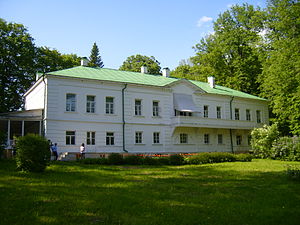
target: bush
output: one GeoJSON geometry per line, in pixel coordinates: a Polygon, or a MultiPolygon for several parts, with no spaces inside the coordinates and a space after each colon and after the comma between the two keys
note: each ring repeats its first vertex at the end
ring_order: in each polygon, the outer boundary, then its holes
{"type": "Polygon", "coordinates": [[[109,165],[120,165],[124,163],[123,156],[121,154],[117,153],[112,153],[108,156],[108,160],[107,161],[109,165]]]}
{"type": "Polygon", "coordinates": [[[78,162],[85,164],[95,164],[104,165],[108,164],[108,159],[104,158],[86,158],[81,160],[78,162]]]}
{"type": "Polygon", "coordinates": [[[184,157],[178,154],[174,154],[169,156],[169,161],[170,165],[183,165],[184,163],[184,157]]]}
{"type": "Polygon", "coordinates": [[[5,133],[0,131],[0,160],[3,156],[3,154],[5,147],[7,139],[6,135],[5,133]]]}
{"type": "Polygon", "coordinates": [[[124,163],[128,165],[139,165],[143,164],[143,158],[141,156],[135,155],[129,155],[124,158],[124,163]]]}
{"type": "Polygon", "coordinates": [[[235,157],[236,161],[245,162],[251,162],[253,158],[253,156],[249,154],[239,154],[235,155],[235,157]]]}
{"type": "Polygon", "coordinates": [[[214,152],[212,153],[201,153],[185,158],[185,162],[188,164],[202,164],[213,163],[228,162],[232,162],[236,161],[236,158],[234,154],[223,152],[214,152]]]}
{"type": "Polygon", "coordinates": [[[269,158],[271,155],[271,149],[273,142],[277,140],[279,137],[278,125],[276,123],[270,126],[264,125],[263,128],[254,128],[251,133],[251,145],[254,155],[259,158],[269,158]]]}
{"type": "Polygon", "coordinates": [[[152,158],[156,160],[158,165],[169,165],[170,163],[169,157],[154,157],[156,158],[152,158]]]}
{"type": "Polygon", "coordinates": [[[271,151],[271,157],[274,159],[278,159],[290,161],[300,161],[300,138],[295,136],[296,137],[283,137],[279,138],[275,143],[274,141],[271,151]]]}
{"type": "Polygon", "coordinates": [[[287,169],[287,174],[290,178],[300,181],[300,167],[294,166],[289,165],[287,169]]]}
{"type": "Polygon", "coordinates": [[[158,165],[159,163],[157,159],[152,157],[144,157],[143,160],[143,164],[146,165],[158,165]]]}
{"type": "Polygon", "coordinates": [[[16,156],[16,160],[17,168],[21,170],[33,172],[40,172],[44,171],[47,166],[49,165],[51,154],[48,141],[43,137],[36,135],[32,134],[28,134],[27,136],[21,137],[18,138],[16,144],[17,153],[16,156]]]}

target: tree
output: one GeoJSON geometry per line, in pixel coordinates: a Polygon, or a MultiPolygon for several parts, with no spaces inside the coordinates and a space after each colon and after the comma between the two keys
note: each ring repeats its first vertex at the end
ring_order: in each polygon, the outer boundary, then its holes
{"type": "Polygon", "coordinates": [[[21,24],[12,23],[8,23],[4,20],[0,18],[0,112],[6,112],[20,109],[22,106],[22,99],[21,97],[23,94],[29,87],[34,79],[35,70],[33,66],[36,54],[36,50],[33,41],[33,39],[25,27],[21,24]]]}
{"type": "Polygon", "coordinates": [[[119,69],[125,71],[127,71],[140,72],[142,66],[147,66],[148,72],[150,74],[160,74],[161,66],[160,68],[160,63],[152,56],[150,57],[137,54],[138,55],[133,55],[129,57],[124,61],[122,65],[119,69]]]}
{"type": "Polygon", "coordinates": [[[263,24],[265,16],[263,11],[258,8],[256,10],[252,5],[244,4],[241,6],[235,5],[230,9],[219,15],[218,19],[214,23],[214,33],[201,40],[194,48],[196,51],[196,56],[191,58],[195,68],[193,68],[194,72],[200,76],[199,80],[202,80],[209,75],[215,76],[217,83],[231,88],[253,94],[258,94],[257,76],[262,73],[262,64],[260,55],[261,48],[259,48],[261,41],[260,33],[263,29],[263,24]]]}
{"type": "Polygon", "coordinates": [[[62,54],[58,51],[54,49],[52,51],[50,48],[46,47],[38,47],[37,50],[36,70],[43,73],[53,71],[65,69],[80,65],[80,57],[79,57],[75,54],[62,54]]]}
{"type": "Polygon", "coordinates": [[[286,135],[291,133],[295,135],[300,135],[300,56],[299,52],[300,40],[300,5],[298,0],[273,0],[269,2],[267,10],[268,14],[267,27],[267,37],[270,49],[267,53],[266,60],[263,65],[263,72],[259,79],[261,86],[262,95],[272,101],[270,105],[272,112],[275,116],[273,120],[278,122],[281,132],[286,135]]]}
{"type": "Polygon", "coordinates": [[[90,54],[88,66],[93,67],[98,67],[103,68],[104,66],[104,64],[99,53],[99,51],[98,47],[96,43],[94,43],[92,48],[91,50],[91,54],[90,54]]]}

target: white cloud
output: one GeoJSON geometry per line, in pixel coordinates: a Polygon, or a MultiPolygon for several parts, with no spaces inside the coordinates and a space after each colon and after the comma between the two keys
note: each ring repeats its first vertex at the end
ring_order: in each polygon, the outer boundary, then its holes
{"type": "Polygon", "coordinates": [[[213,18],[205,16],[202,17],[198,20],[197,25],[199,27],[203,26],[204,24],[213,20],[213,18]]]}

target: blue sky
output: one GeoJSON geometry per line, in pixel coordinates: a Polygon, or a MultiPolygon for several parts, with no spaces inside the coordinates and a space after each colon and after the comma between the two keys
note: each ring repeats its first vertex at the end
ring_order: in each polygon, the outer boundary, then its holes
{"type": "Polygon", "coordinates": [[[176,68],[182,59],[186,59],[195,54],[192,47],[199,42],[201,38],[212,31],[213,20],[232,5],[246,3],[261,7],[265,7],[265,0],[180,0],[105,0],[51,0],[47,1],[41,0],[0,0],[0,17],[9,22],[23,23],[34,39],[37,46],[45,46],[56,49],[62,53],[74,53],[80,56],[89,56],[92,45],[95,41],[99,48],[102,59],[106,68],[119,68],[128,56],[139,54],[153,56],[160,62],[162,67],[176,68]]]}

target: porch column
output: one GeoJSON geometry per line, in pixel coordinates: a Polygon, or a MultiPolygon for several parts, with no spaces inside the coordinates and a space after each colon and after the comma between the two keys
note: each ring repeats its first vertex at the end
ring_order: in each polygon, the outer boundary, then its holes
{"type": "Polygon", "coordinates": [[[39,124],[39,133],[40,137],[42,133],[42,126],[41,128],[42,124],[42,121],[40,119],[39,124]]]}
{"type": "Polygon", "coordinates": [[[11,126],[10,128],[11,124],[9,119],[8,118],[7,131],[7,146],[10,146],[10,130],[11,126]]]}
{"type": "Polygon", "coordinates": [[[24,128],[25,124],[24,120],[22,120],[22,136],[24,136],[24,131],[25,129],[24,130],[25,126],[24,128]]]}

